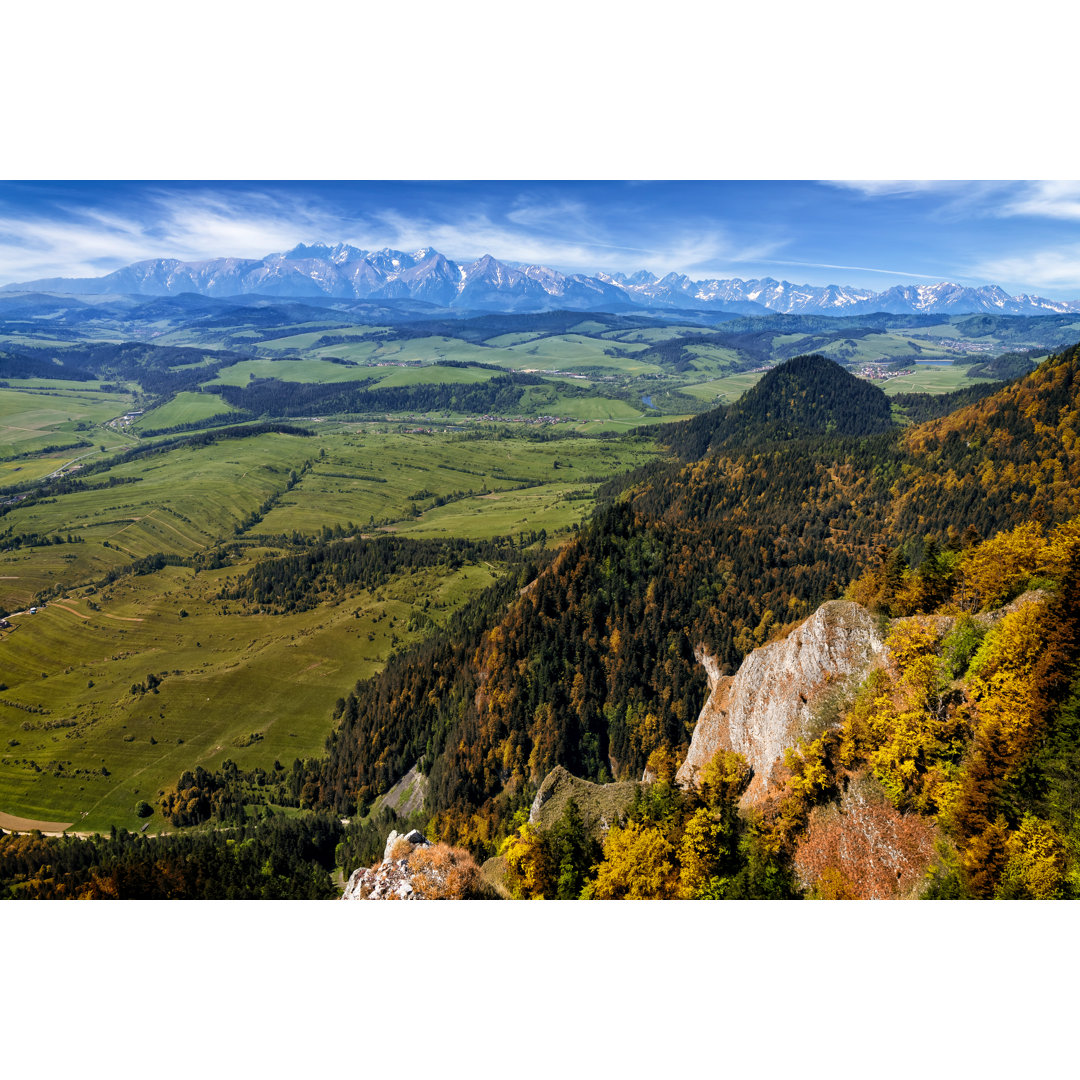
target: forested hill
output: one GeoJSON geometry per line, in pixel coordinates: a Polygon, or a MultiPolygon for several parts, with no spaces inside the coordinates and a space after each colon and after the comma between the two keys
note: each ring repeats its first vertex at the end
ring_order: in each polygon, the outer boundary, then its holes
{"type": "Polygon", "coordinates": [[[946,529],[953,513],[956,521],[972,522],[984,536],[1004,526],[1030,519],[1055,524],[1080,512],[1080,344],[1044,361],[1032,374],[946,417],[909,429],[901,441],[902,453],[920,464],[897,478],[892,519],[893,529],[902,535],[946,529]]]}
{"type": "Polygon", "coordinates": [[[695,460],[722,448],[746,448],[767,442],[817,435],[862,436],[888,431],[893,425],[888,398],[878,387],[847,372],[840,365],[820,355],[799,356],[769,371],[758,383],[733,404],[707,412],[688,420],[657,428],[658,438],[670,444],[683,460],[695,460]]]}
{"type": "MultiPolygon", "coordinates": [[[[468,641],[399,657],[383,675],[357,685],[323,761],[307,763],[304,800],[342,812],[368,804],[421,758],[429,779],[428,807],[440,837],[490,855],[554,764],[591,779],[638,777],[646,763],[683,754],[705,694],[705,679],[694,649],[703,643],[729,672],[749,651],[838,593],[885,550],[898,573],[932,539],[946,551],[1041,515],[1048,525],[1080,512],[1077,435],[1080,351],[1075,347],[1047,361],[1028,377],[953,415],[915,428],[862,435],[821,434],[775,442],[751,438],[751,449],[729,448],[652,478],[609,506],[506,609],[489,602],[482,620],[472,622],[468,641]]],[[[805,365],[808,382],[771,380],[791,402],[814,400],[822,362],[805,365]]]]}

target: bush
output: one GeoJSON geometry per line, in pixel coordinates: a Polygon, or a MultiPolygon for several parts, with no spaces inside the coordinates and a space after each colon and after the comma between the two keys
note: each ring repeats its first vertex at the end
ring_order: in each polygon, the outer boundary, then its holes
{"type": "Polygon", "coordinates": [[[135,813],[138,818],[145,818],[151,816],[153,812],[153,809],[149,803],[141,800],[135,805],[135,813]]]}
{"type": "Polygon", "coordinates": [[[451,847],[442,842],[431,846],[417,849],[410,857],[408,867],[411,883],[416,894],[422,899],[473,899],[478,897],[480,885],[480,869],[469,853],[463,849],[451,847]]]}

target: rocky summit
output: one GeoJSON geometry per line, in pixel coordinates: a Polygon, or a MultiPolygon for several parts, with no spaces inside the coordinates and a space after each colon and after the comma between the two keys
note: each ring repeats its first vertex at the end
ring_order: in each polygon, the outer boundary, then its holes
{"type": "Polygon", "coordinates": [[[402,835],[391,830],[386,842],[382,862],[372,867],[356,869],[350,876],[341,899],[353,900],[483,899],[486,895],[480,881],[479,867],[466,851],[443,844],[432,844],[416,829],[402,835]]]}

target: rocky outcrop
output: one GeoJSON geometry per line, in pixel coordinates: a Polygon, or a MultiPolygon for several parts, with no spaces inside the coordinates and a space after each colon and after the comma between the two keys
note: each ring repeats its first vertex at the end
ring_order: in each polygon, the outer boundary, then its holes
{"type": "Polygon", "coordinates": [[[853,676],[859,676],[884,656],[885,643],[872,616],[858,604],[848,601],[831,601],[822,605],[813,615],[784,638],[749,653],[734,676],[720,676],[715,661],[701,650],[698,655],[709,677],[710,695],[697,721],[688,755],[676,776],[683,787],[694,785],[698,773],[721,748],[741,753],[753,768],[753,779],[743,799],[744,804],[757,801],[768,790],[774,769],[786,750],[810,735],[815,709],[831,689],[853,676]]]}
{"type": "Polygon", "coordinates": [[[403,835],[392,831],[386,841],[383,860],[379,865],[355,870],[347,881],[342,900],[356,900],[483,899],[492,894],[481,885],[479,868],[467,852],[441,843],[431,844],[417,829],[403,835]]]}
{"type": "Polygon", "coordinates": [[[385,844],[383,860],[378,866],[356,869],[348,880],[342,898],[346,900],[373,899],[417,899],[412,881],[409,866],[410,857],[415,850],[431,846],[417,829],[401,837],[396,831],[391,831],[385,844]]]}
{"type": "Polygon", "coordinates": [[[592,835],[599,836],[611,825],[621,822],[637,791],[642,785],[633,781],[597,784],[575,777],[561,766],[555,766],[543,781],[532,804],[529,823],[547,829],[560,818],[571,797],[576,801],[585,827],[592,835]]]}

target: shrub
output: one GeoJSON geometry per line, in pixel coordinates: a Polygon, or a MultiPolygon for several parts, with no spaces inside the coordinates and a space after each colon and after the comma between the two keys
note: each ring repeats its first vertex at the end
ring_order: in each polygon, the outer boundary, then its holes
{"type": "Polygon", "coordinates": [[[480,869],[470,854],[464,849],[452,847],[444,843],[439,843],[417,849],[409,859],[410,881],[416,894],[423,899],[435,900],[456,899],[474,899],[478,897],[480,885],[480,869]]]}

